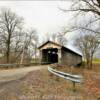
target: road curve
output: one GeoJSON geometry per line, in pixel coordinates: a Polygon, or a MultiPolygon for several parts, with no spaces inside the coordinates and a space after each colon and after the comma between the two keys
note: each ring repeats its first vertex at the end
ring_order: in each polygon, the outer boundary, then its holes
{"type": "Polygon", "coordinates": [[[47,66],[45,66],[41,65],[43,66],[35,66],[20,68],[12,69],[4,70],[0,70],[0,83],[2,83],[10,81],[15,80],[22,78],[30,72],[33,71],[38,70],[47,69],[47,66]]]}

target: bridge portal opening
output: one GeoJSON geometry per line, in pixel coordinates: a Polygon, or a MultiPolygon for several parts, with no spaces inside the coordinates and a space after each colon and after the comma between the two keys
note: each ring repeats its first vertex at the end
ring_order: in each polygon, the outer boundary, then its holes
{"type": "Polygon", "coordinates": [[[42,63],[57,63],[58,61],[58,56],[57,52],[58,54],[58,49],[56,48],[49,48],[47,49],[43,49],[42,52],[42,63]]]}

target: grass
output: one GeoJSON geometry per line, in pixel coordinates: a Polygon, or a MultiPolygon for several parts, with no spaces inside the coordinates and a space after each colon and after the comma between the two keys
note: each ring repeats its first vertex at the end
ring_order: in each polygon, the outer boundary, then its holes
{"type": "Polygon", "coordinates": [[[93,58],[93,63],[100,63],[100,59],[95,58],[94,60],[93,58]]]}
{"type": "MultiPolygon", "coordinates": [[[[75,74],[82,74],[84,77],[84,83],[80,84],[76,84],[75,89],[76,87],[76,91],[74,93],[73,89],[73,85],[71,81],[67,80],[64,79],[54,75],[47,71],[49,70],[45,69],[44,69],[36,71],[31,72],[24,78],[9,84],[5,87],[5,91],[0,95],[0,100],[100,100],[100,63],[95,63],[92,70],[84,69],[82,67],[78,68],[74,67],[73,68],[66,66],[62,66],[56,67],[56,69],[65,72],[75,74]],[[1,99],[1,96],[3,95],[4,98],[6,95],[6,99],[1,99]],[[7,89],[9,90],[6,90],[7,89]]],[[[47,67],[45,66],[40,66],[43,67],[47,67]]]]}
{"type": "Polygon", "coordinates": [[[83,84],[76,84],[76,92],[73,92],[73,85],[71,81],[66,80],[62,78],[60,78],[52,74],[46,70],[42,70],[33,72],[28,75],[25,79],[24,81],[25,81],[23,86],[28,87],[25,90],[25,94],[23,94],[27,96],[31,96],[31,98],[37,97],[33,100],[98,100],[96,99],[100,100],[97,98],[100,98],[100,83],[99,85],[100,81],[100,64],[95,64],[95,67],[93,67],[93,70],[84,69],[80,68],[75,68],[71,69],[67,66],[63,66],[65,67],[60,66],[56,69],[58,70],[62,70],[60,71],[69,72],[67,73],[71,72],[75,74],[81,74],[83,75],[85,80],[83,84]]]}

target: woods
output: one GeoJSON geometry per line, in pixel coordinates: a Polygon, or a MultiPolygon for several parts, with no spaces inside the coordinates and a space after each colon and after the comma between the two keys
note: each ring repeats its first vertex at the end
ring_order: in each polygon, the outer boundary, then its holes
{"type": "Polygon", "coordinates": [[[22,64],[23,60],[23,58],[24,58],[26,54],[28,56],[26,57],[32,58],[29,56],[31,51],[30,50],[31,45],[33,47],[37,44],[34,42],[38,40],[35,39],[39,37],[38,36],[35,30],[36,29],[31,29],[30,31],[26,31],[23,26],[24,26],[24,19],[16,14],[17,13],[12,12],[11,9],[2,9],[0,15],[0,49],[2,54],[5,59],[6,57],[6,61],[4,62],[8,63],[15,62],[21,62],[22,64]]]}
{"type": "Polygon", "coordinates": [[[93,59],[95,53],[99,47],[99,37],[95,35],[91,34],[86,34],[86,35],[78,37],[75,42],[75,47],[76,45],[83,55],[85,61],[86,59],[86,62],[87,68],[92,69],[92,65],[93,59]]]}
{"type": "MultiPolygon", "coordinates": [[[[100,41],[99,37],[100,37],[99,30],[100,32],[99,24],[100,14],[99,16],[100,10],[99,2],[98,1],[90,0],[77,0],[73,1],[74,0],[70,1],[72,5],[71,5],[70,9],[61,9],[62,11],[67,12],[74,12],[74,17],[76,14],[76,17],[74,19],[78,18],[77,23],[76,25],[75,23],[69,26],[70,28],[64,27],[61,31],[50,34],[46,34],[45,38],[43,40],[44,42],[46,37],[46,41],[50,39],[53,41],[58,43],[63,46],[66,46],[68,42],[67,37],[67,35],[71,32],[77,31],[76,35],[77,33],[84,34],[83,36],[80,35],[80,37],[76,39],[75,44],[76,47],[81,51],[83,56],[87,63],[87,66],[92,68],[92,60],[95,53],[98,47],[99,47],[100,41]],[[89,16],[91,15],[92,17],[89,16]],[[92,35],[95,34],[97,35],[92,35]]],[[[1,54],[4,58],[5,59],[6,57],[6,61],[3,63],[16,63],[16,62],[21,64],[25,62],[23,61],[26,59],[30,61],[31,61],[32,57],[37,58],[37,49],[39,42],[39,36],[37,32],[34,28],[26,29],[24,27],[25,23],[24,22],[24,18],[23,18],[19,16],[15,13],[10,10],[12,9],[7,9],[3,8],[2,10],[1,8],[0,19],[0,48],[1,54]]]]}

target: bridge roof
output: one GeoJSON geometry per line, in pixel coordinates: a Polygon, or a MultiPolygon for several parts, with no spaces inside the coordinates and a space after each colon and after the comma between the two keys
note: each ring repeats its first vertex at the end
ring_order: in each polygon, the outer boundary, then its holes
{"type": "Polygon", "coordinates": [[[54,45],[54,47],[61,48],[65,50],[65,51],[69,51],[68,50],[73,53],[78,54],[76,55],[82,56],[82,55],[66,47],[52,41],[48,41],[46,42],[37,48],[40,50],[45,48],[44,47],[50,43],[54,45]]]}

